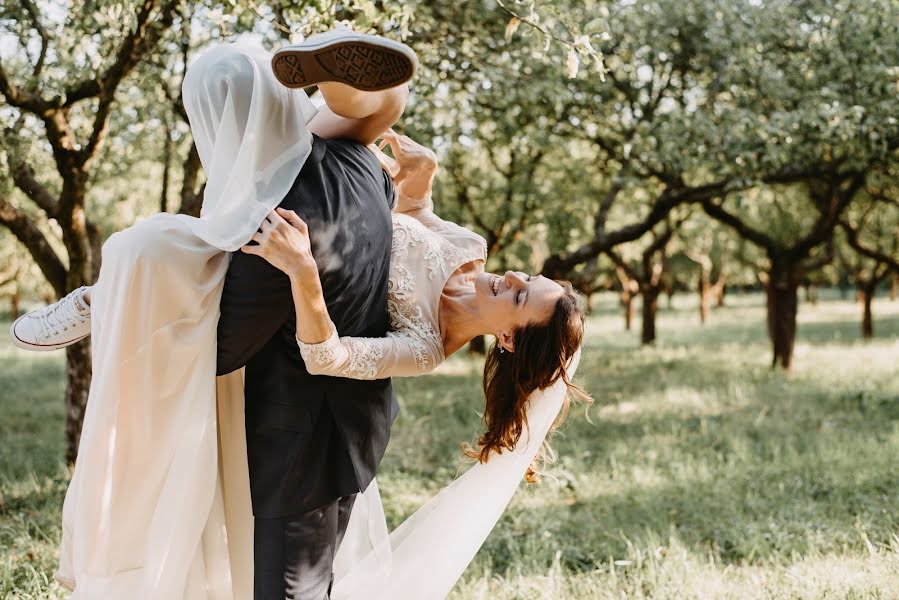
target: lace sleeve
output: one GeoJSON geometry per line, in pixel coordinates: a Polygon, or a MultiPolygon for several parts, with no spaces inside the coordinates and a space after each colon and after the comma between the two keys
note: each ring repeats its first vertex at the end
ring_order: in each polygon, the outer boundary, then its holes
{"type": "Polygon", "coordinates": [[[437,365],[439,359],[426,342],[412,332],[388,332],[385,338],[339,337],[334,328],[331,335],[326,341],[316,344],[306,344],[297,338],[297,342],[308,371],[314,375],[324,375],[364,380],[371,380],[392,377],[417,376],[433,370],[437,365]]]}
{"type": "Polygon", "coordinates": [[[413,198],[405,195],[400,192],[397,193],[397,200],[395,212],[408,214],[424,210],[432,213],[434,208],[431,191],[428,191],[426,195],[420,198],[413,198]]]}

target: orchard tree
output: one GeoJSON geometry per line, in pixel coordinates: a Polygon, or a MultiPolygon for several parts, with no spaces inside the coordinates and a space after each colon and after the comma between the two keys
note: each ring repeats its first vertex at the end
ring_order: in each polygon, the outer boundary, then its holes
{"type": "Polygon", "coordinates": [[[718,308],[724,305],[724,292],[727,279],[726,255],[725,248],[727,241],[719,229],[710,226],[706,223],[704,232],[691,231],[687,240],[687,235],[683,236],[686,247],[682,253],[697,266],[696,289],[698,295],[700,323],[704,325],[708,320],[713,301],[718,308]]]}
{"type": "Polygon", "coordinates": [[[715,94],[709,97],[709,127],[697,129],[698,148],[718,148],[723,162],[741,166],[741,175],[763,182],[750,191],[702,201],[705,212],[763,250],[767,259],[768,326],[773,348],[773,364],[789,369],[796,332],[797,289],[805,277],[830,259],[831,240],[842,216],[863,191],[866,181],[880,173],[899,144],[894,66],[899,58],[899,38],[895,20],[884,16],[897,13],[895,3],[885,1],[854,5],[851,11],[848,4],[771,2],[755,10],[747,6],[730,31],[734,56],[719,67],[715,94]]]}
{"type": "Polygon", "coordinates": [[[630,329],[630,303],[635,295],[639,295],[642,301],[641,310],[641,344],[646,345],[653,344],[656,339],[656,318],[659,298],[666,286],[665,276],[668,269],[668,247],[678,229],[685,219],[668,219],[658,230],[651,233],[649,243],[635,252],[635,257],[629,260],[616,250],[611,249],[604,252],[615,264],[623,289],[628,291],[626,309],[626,327],[630,329]]]}
{"type": "Polygon", "coordinates": [[[877,289],[891,276],[899,275],[899,183],[893,176],[881,179],[882,185],[867,188],[863,199],[846,212],[840,223],[846,246],[840,252],[841,261],[856,286],[863,309],[861,329],[863,338],[869,339],[874,336],[872,305],[877,289]]]}
{"type": "MultiPolygon", "coordinates": [[[[124,4],[120,2],[98,2],[67,8],[56,4],[54,14],[41,13],[34,0],[23,0],[0,9],[0,27],[19,41],[21,52],[0,62],[0,93],[5,101],[2,119],[6,166],[16,187],[38,210],[28,210],[10,196],[0,198],[0,220],[27,249],[58,296],[74,288],[93,283],[99,270],[100,231],[88,214],[87,197],[107,135],[120,87],[139,63],[156,50],[158,43],[175,21],[179,0],[146,0],[124,4]],[[61,230],[64,256],[53,246],[39,224],[51,219],[61,230]],[[56,173],[41,172],[35,168],[35,157],[46,146],[51,153],[56,173]]],[[[88,343],[83,341],[67,348],[66,431],[67,459],[74,461],[90,383],[91,364],[88,343]]]]}

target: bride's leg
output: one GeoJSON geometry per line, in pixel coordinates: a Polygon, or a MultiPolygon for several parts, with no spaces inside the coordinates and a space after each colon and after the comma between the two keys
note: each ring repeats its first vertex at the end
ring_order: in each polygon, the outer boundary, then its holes
{"type": "Polygon", "coordinates": [[[312,36],[300,44],[284,47],[277,51],[272,60],[273,74],[282,84],[291,88],[301,88],[317,85],[322,94],[326,104],[309,125],[309,130],[320,137],[350,139],[365,145],[371,144],[384,132],[393,125],[402,113],[408,97],[408,82],[414,75],[419,63],[414,51],[404,44],[381,36],[357,33],[345,28],[339,27],[332,31],[312,36]]]}
{"type": "Polygon", "coordinates": [[[371,144],[397,121],[404,111],[409,93],[408,84],[373,92],[359,90],[341,83],[328,82],[320,84],[319,88],[326,103],[310,123],[309,128],[312,133],[327,139],[352,139],[364,145],[371,144]]]}

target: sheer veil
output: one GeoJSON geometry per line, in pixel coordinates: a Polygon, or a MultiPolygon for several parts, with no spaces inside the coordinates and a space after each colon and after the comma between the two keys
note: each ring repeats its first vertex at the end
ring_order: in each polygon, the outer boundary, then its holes
{"type": "Polygon", "coordinates": [[[193,137],[207,178],[200,219],[189,221],[195,235],[221,250],[234,251],[247,242],[267,214],[280,203],[296,178],[312,147],[312,137],[306,126],[317,111],[303,90],[291,90],[277,82],[271,68],[271,54],[260,47],[240,44],[216,46],[203,53],[187,71],[183,85],[183,97],[193,137]]]}
{"type": "Polygon", "coordinates": [[[312,136],[306,125],[316,111],[303,91],[286,89],[273,78],[270,54],[258,46],[229,44],[208,49],[187,70],[183,87],[185,107],[207,180],[200,218],[160,213],[111,236],[103,246],[101,271],[92,295],[92,336],[93,377],[74,471],[64,501],[59,565],[55,578],[73,591],[70,599],[125,598],[137,600],[248,600],[252,598],[252,526],[243,422],[242,373],[236,372],[216,380],[216,333],[219,303],[230,252],[247,243],[267,213],[281,202],[311,151],[312,136]]]}
{"type": "MultiPolygon", "coordinates": [[[[560,380],[549,388],[531,394],[527,411],[529,426],[513,451],[493,456],[487,463],[474,465],[425,504],[385,538],[379,536],[371,521],[376,517],[384,518],[376,484],[371,485],[357,501],[344,539],[335,562],[335,585],[331,600],[438,600],[446,597],[475,556],[506,508],[562,408],[567,390],[565,383],[560,380]]],[[[566,368],[570,379],[574,376],[580,357],[579,349],[566,368]]]]}

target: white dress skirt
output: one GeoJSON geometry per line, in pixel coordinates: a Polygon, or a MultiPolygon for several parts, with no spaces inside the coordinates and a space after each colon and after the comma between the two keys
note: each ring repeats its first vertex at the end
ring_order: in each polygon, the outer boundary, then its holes
{"type": "MultiPolygon", "coordinates": [[[[216,335],[220,297],[230,254],[248,240],[266,213],[280,202],[309,152],[312,140],[305,125],[314,113],[305,96],[281,87],[271,75],[270,55],[262,49],[228,45],[209,50],[189,69],[184,92],[191,125],[209,179],[201,218],[164,214],[153,216],[112,237],[105,243],[100,277],[92,292],[92,330],[93,376],[76,465],[63,508],[63,531],[57,579],[73,590],[72,600],[252,600],[253,591],[253,530],[244,426],[242,370],[216,379],[216,335]],[[211,183],[249,168],[249,179],[230,188],[211,183]]],[[[566,386],[561,382],[531,396],[528,412],[529,428],[515,449],[476,465],[434,497],[389,535],[376,482],[358,497],[335,564],[336,580],[331,598],[343,600],[423,600],[444,598],[469,564],[506,507],[562,406],[566,386]]],[[[579,355],[568,368],[573,375],[579,355]]]]}

